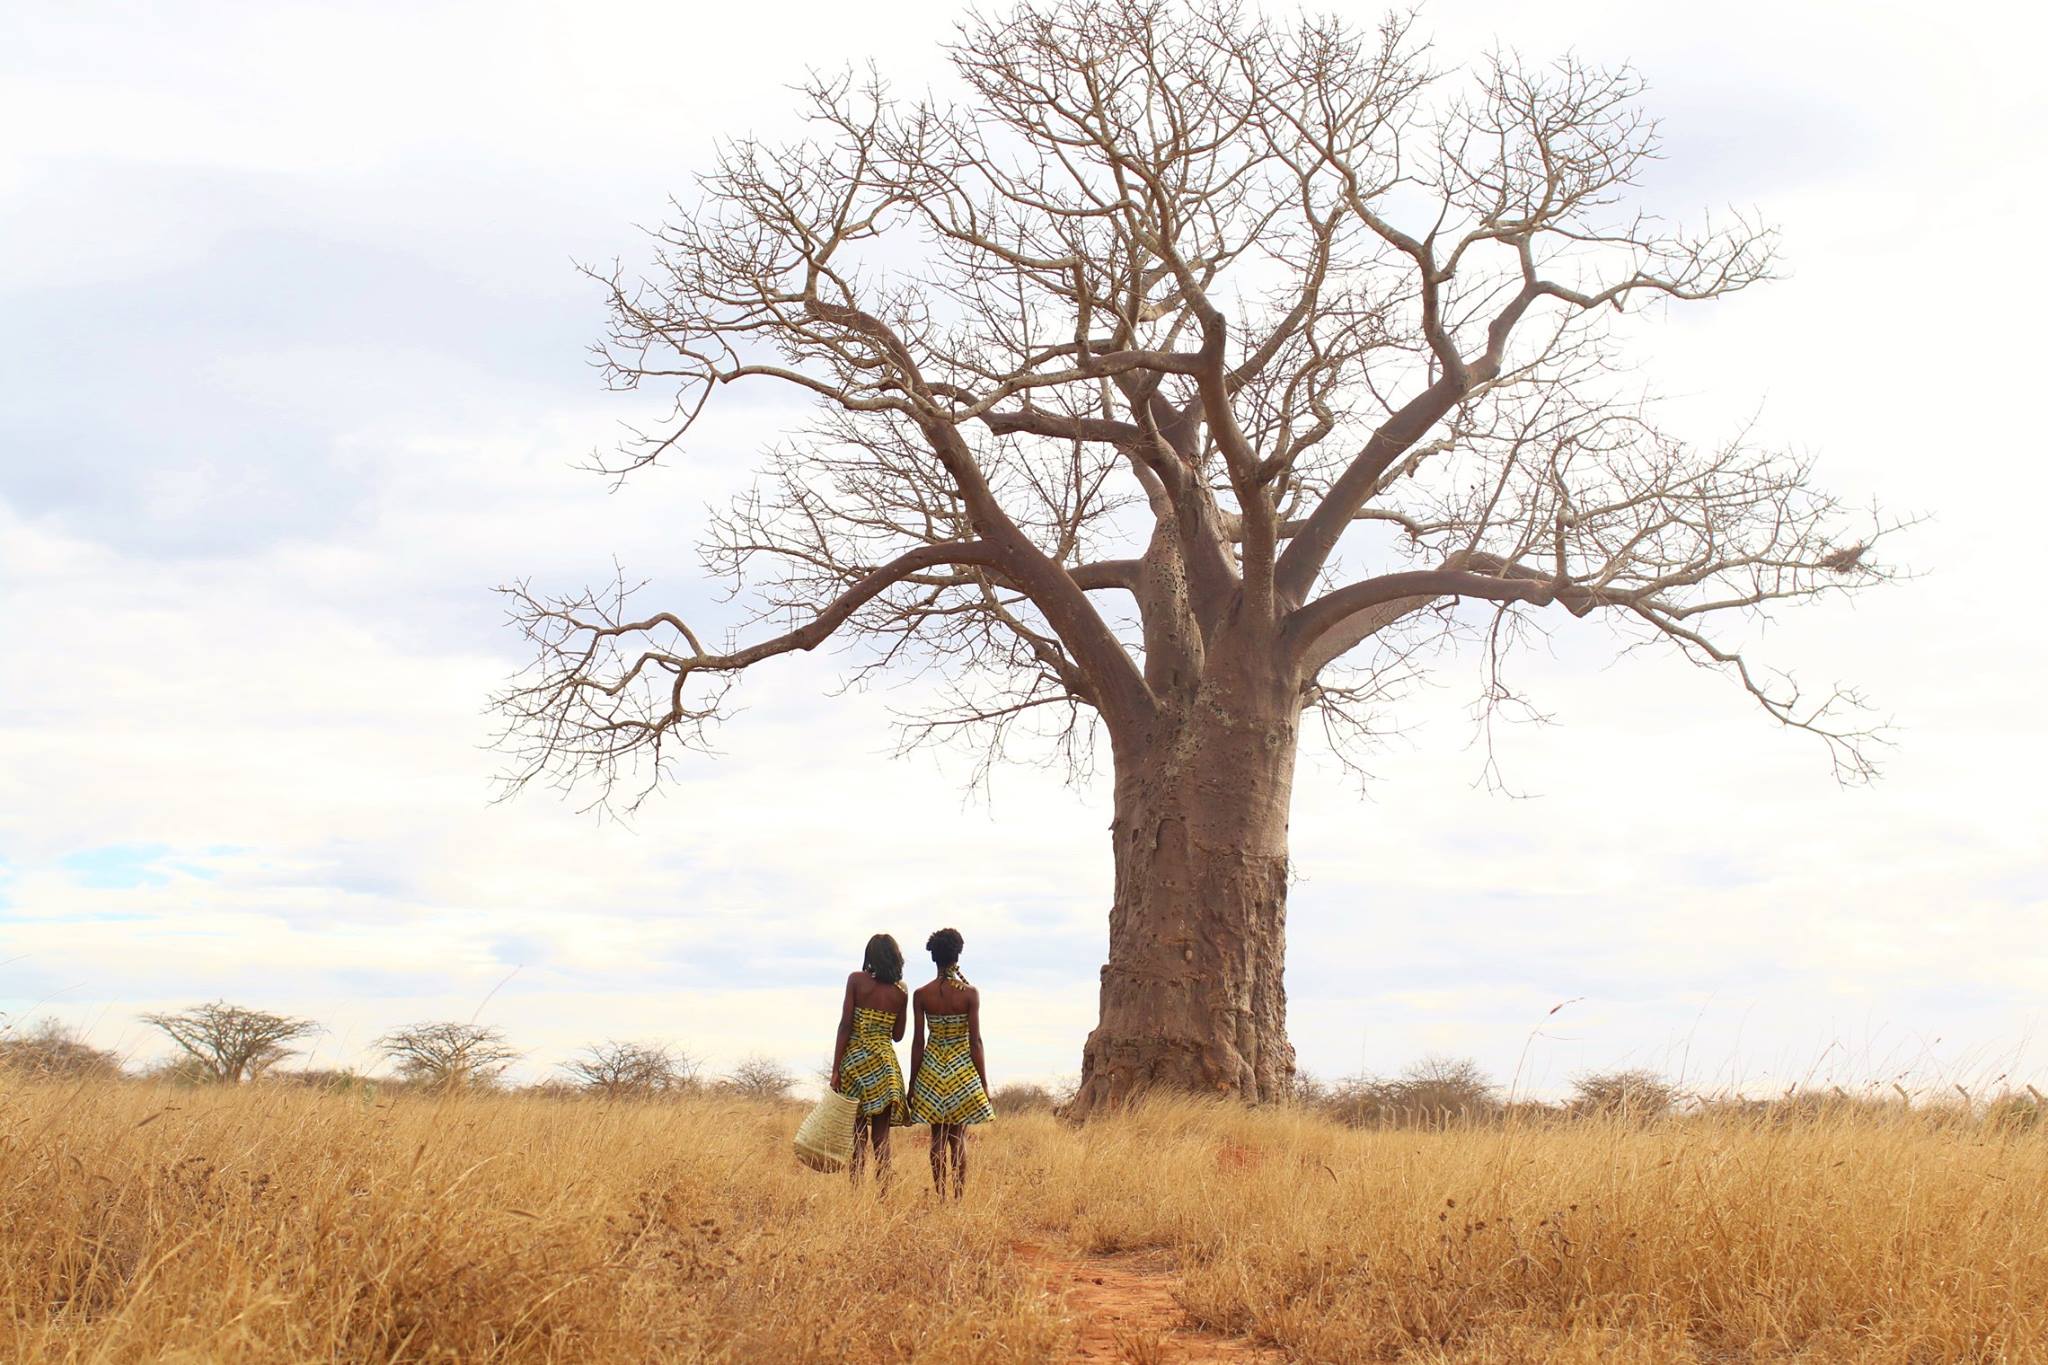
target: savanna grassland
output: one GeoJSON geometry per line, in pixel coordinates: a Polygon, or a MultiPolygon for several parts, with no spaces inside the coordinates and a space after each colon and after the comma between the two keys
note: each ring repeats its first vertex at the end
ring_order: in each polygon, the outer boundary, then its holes
{"type": "Polygon", "coordinates": [[[787,1149],[798,1110],[719,1097],[627,1104],[515,1095],[325,1094],[276,1085],[184,1089],[128,1082],[0,1083],[0,1360],[13,1361],[964,1361],[1254,1359],[1323,1361],[2048,1360],[2048,1133],[1902,1110],[1488,1124],[1434,1131],[1350,1129],[1308,1112],[1162,1103],[1076,1128],[1041,1113],[1003,1119],[977,1138],[965,1202],[938,1205],[926,1193],[921,1130],[898,1133],[895,1183],[882,1194],[797,1167],[787,1149]],[[1170,1319],[1102,1325],[1093,1302],[1058,1285],[1097,1286],[1134,1266],[1170,1319]]]}

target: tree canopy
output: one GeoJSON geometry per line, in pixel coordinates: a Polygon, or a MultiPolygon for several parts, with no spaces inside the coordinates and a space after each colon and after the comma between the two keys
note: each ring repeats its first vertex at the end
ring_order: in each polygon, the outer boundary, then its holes
{"type": "Polygon", "coordinates": [[[916,722],[920,736],[974,727],[995,745],[1025,716],[1063,739],[1090,713],[1121,729],[1143,725],[1172,674],[1191,672],[1228,611],[1270,617],[1274,668],[1298,676],[1311,704],[1346,731],[1419,639],[1456,620],[1488,639],[1488,697],[1508,696],[1496,669],[1529,613],[1557,606],[1729,673],[1774,720],[1821,735],[1845,778],[1871,771],[1854,693],[1808,694],[1723,640],[1715,622],[1878,581],[1881,522],[1812,487],[1807,460],[1737,438],[1704,448],[1672,434],[1614,361],[1612,320],[1658,302],[1715,299],[1770,278],[1774,234],[1744,213],[1669,225],[1629,204],[1659,145],[1635,73],[1493,53],[1468,72],[1438,72],[1402,16],[1364,33],[1337,19],[1264,20],[1235,5],[1196,8],[1144,0],[1065,0],[966,21],[950,50],[964,97],[903,98],[873,72],[814,77],[801,90],[811,137],[785,144],[736,139],[655,238],[653,269],[601,271],[613,318],[601,358],[614,385],[670,394],[673,411],[607,465],[619,477],[676,453],[726,387],[780,384],[816,399],[815,421],[769,453],[757,484],[715,523],[708,564],[748,588],[759,637],[710,643],[672,612],[634,609],[626,583],[560,598],[514,588],[514,615],[537,647],[535,669],[504,697],[521,779],[653,777],[674,749],[700,744],[733,678],[753,663],[837,637],[867,641],[855,668],[940,665],[950,703],[916,722]]]}

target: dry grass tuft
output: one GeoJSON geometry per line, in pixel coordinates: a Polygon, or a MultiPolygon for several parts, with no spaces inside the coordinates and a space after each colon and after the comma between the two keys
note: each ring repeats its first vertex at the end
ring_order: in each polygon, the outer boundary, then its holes
{"type": "MultiPolygon", "coordinates": [[[[0,1078],[0,1360],[825,1360],[856,1352],[881,1361],[1057,1360],[1079,1329],[1042,1290],[1032,1245],[1070,1256],[1150,1249],[1178,1268],[1183,1324],[1264,1342],[1285,1359],[1454,1361],[1832,1359],[2015,1361],[2048,1358],[2048,1132],[2032,1122],[1929,1123],[1917,1115],[1821,1107],[1805,1122],[1718,1112],[1659,1121],[1514,1123],[1429,1131],[1347,1129],[1312,1113],[1164,1103],[1078,1129],[1041,1114],[1008,1117],[976,1142],[969,1200],[953,1207],[925,1198],[921,1133],[898,1134],[897,1184],[883,1196],[796,1167],[786,1146],[798,1114],[789,1107],[714,1097],[672,1104],[573,1102],[504,1094],[374,1094],[280,1086],[200,1089],[0,1078]]],[[[1142,1356],[1154,1339],[1136,1328],[1129,1348],[1142,1356]]]]}

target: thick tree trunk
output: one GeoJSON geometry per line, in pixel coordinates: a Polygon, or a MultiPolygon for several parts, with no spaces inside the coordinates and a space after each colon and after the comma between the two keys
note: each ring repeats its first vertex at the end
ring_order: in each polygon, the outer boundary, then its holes
{"type": "Polygon", "coordinates": [[[1291,687],[1272,677],[1241,686],[1215,686],[1215,672],[1184,713],[1138,744],[1120,745],[1116,756],[1115,897],[1110,916],[1109,960],[1101,972],[1100,1022],[1088,1039],[1075,1109],[1083,1113],[1118,1104],[1154,1086],[1261,1101],[1282,1098],[1291,1083],[1295,1060],[1287,1036],[1283,978],[1288,814],[1298,734],[1298,706],[1291,687]]]}

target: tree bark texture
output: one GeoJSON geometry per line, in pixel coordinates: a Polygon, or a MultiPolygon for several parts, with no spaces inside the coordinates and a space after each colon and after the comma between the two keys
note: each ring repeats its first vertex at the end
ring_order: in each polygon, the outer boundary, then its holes
{"type": "Polygon", "coordinates": [[[1264,1101],[1284,1096],[1294,1073],[1294,1052],[1287,1039],[1284,968],[1289,806],[1298,735],[1299,703],[1289,689],[1217,664],[1212,656],[1209,679],[1188,706],[1135,743],[1118,745],[1113,834],[1115,878],[1107,963],[1101,970],[1100,1022],[1087,1041],[1075,1110],[1085,1112],[1120,1104],[1153,1087],[1264,1101]]]}

